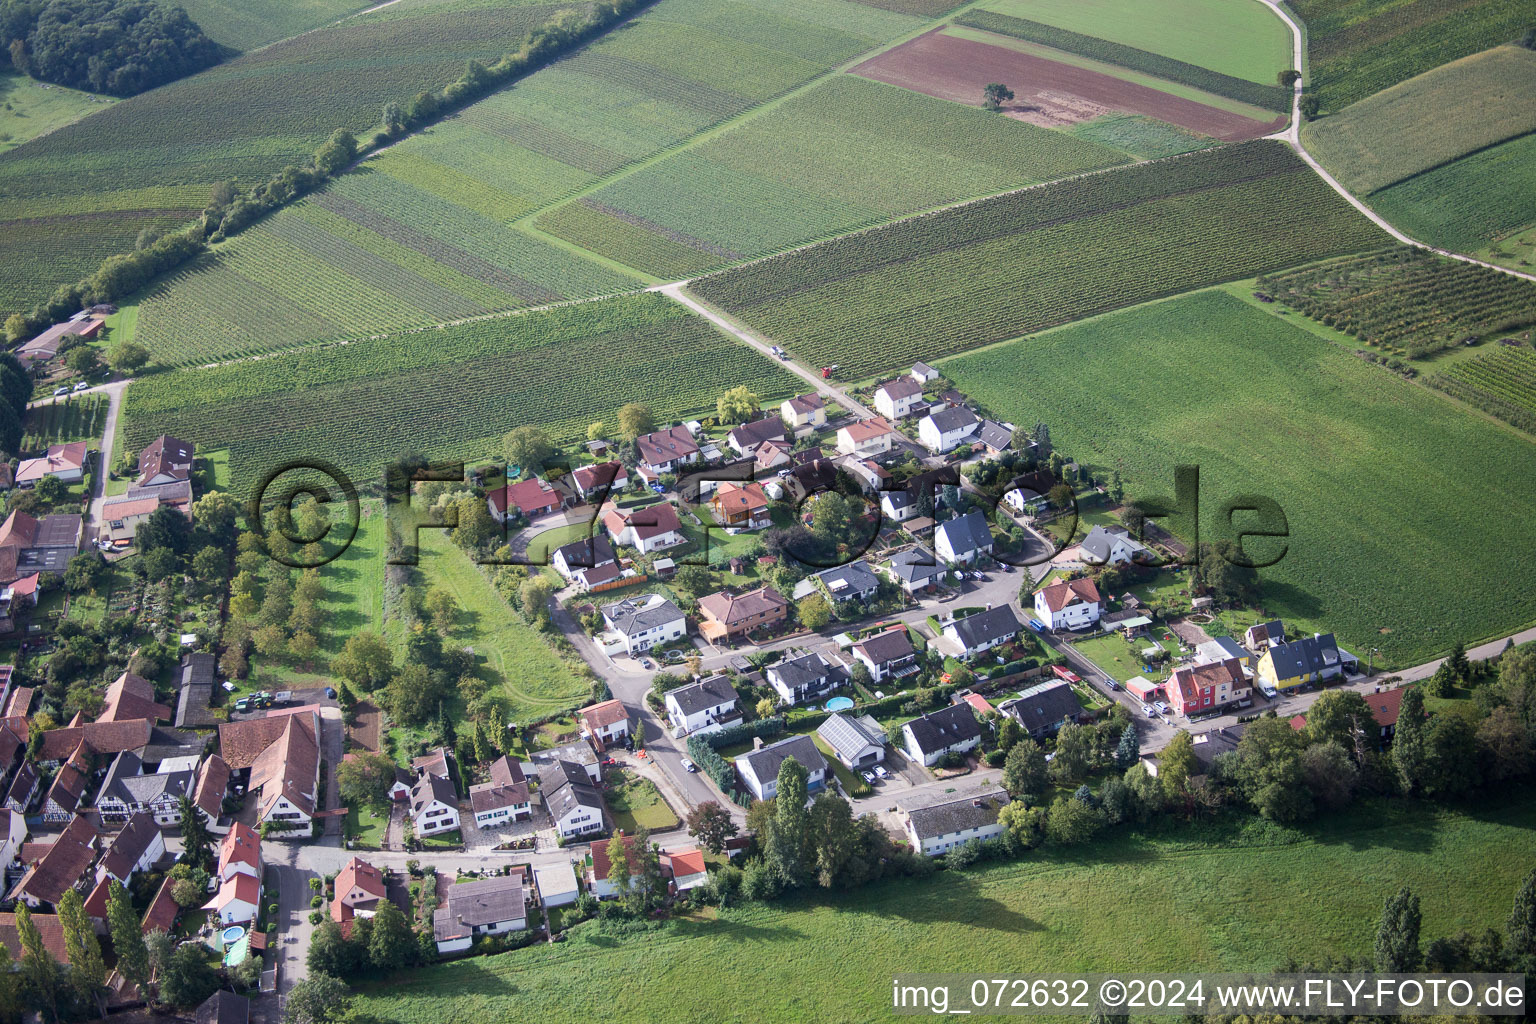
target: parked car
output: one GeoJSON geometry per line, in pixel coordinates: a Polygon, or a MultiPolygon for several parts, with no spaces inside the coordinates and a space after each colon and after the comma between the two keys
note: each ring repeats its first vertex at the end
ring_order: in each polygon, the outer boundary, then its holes
{"type": "Polygon", "coordinates": [[[862,771],[860,774],[865,782],[871,785],[876,785],[876,778],[872,772],[868,771],[862,771]]]}
{"type": "Polygon", "coordinates": [[[336,689],[328,686],[324,688],[324,696],[328,699],[337,699],[338,694],[336,689]]]}
{"type": "Polygon", "coordinates": [[[81,381],[74,386],[73,391],[78,392],[88,390],[92,385],[88,382],[81,381]]]}
{"type": "Polygon", "coordinates": [[[688,758],[684,758],[680,761],[684,770],[690,773],[696,773],[698,770],[698,766],[688,758]]]}
{"type": "Polygon", "coordinates": [[[242,713],[250,710],[250,702],[248,697],[243,697],[236,700],[233,705],[233,711],[242,713]]]}
{"type": "Polygon", "coordinates": [[[1120,688],[1118,682],[1112,678],[1106,677],[1106,686],[1111,691],[1116,691],[1120,688]]]}
{"type": "Polygon", "coordinates": [[[56,397],[69,394],[71,389],[68,385],[57,387],[52,394],[56,397]]]}
{"type": "Polygon", "coordinates": [[[1143,713],[1148,717],[1156,717],[1156,713],[1151,705],[1143,704],[1142,709],[1143,713]]]}
{"type": "Polygon", "coordinates": [[[1169,707],[1164,701],[1156,701],[1153,706],[1159,714],[1165,715],[1169,713],[1169,707]]]}

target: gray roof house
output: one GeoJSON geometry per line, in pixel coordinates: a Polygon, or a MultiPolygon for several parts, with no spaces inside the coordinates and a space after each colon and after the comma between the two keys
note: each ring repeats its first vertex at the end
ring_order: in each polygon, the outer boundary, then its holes
{"type": "Polygon", "coordinates": [[[632,654],[682,636],[686,630],[686,618],[680,609],[666,598],[653,594],[640,598],[628,599],[602,607],[602,612],[606,626],[621,637],[627,650],[632,654]]]}
{"type": "Polygon", "coordinates": [[[567,761],[541,764],[538,771],[540,795],[560,835],[569,837],[603,830],[604,805],[598,790],[591,785],[587,775],[581,766],[567,761]]]}
{"type": "Polygon", "coordinates": [[[862,640],[851,647],[854,657],[868,668],[873,682],[879,683],[892,676],[899,677],[911,674],[919,670],[916,664],[916,654],[906,629],[900,628],[891,628],[862,640]]]}
{"type": "Polygon", "coordinates": [[[1011,448],[1013,435],[1012,430],[995,421],[983,419],[978,430],[978,438],[987,448],[996,453],[1000,453],[1011,448]]]}
{"type": "Polygon", "coordinates": [[[992,609],[974,613],[946,625],[943,630],[945,637],[958,644],[966,656],[972,656],[1007,642],[1017,636],[1023,626],[1010,606],[1001,605],[992,609]]]}
{"type": "Polygon", "coordinates": [[[1083,561],[1096,565],[1113,565],[1128,562],[1140,563],[1155,556],[1145,545],[1133,538],[1124,526],[1095,525],[1079,545],[1083,561]]]}
{"type": "Polygon", "coordinates": [[[948,563],[969,564],[982,555],[990,553],[993,548],[993,538],[986,516],[980,511],[974,510],[939,524],[934,532],[935,551],[939,560],[948,563]]]}
{"type": "Polygon", "coordinates": [[[899,553],[892,557],[888,565],[889,570],[903,588],[910,593],[936,583],[946,570],[944,566],[938,562],[933,553],[919,546],[899,553]]]}
{"type": "Polygon", "coordinates": [[[181,664],[180,689],[174,722],[175,728],[188,728],[209,727],[217,723],[210,706],[216,678],[216,660],[213,654],[204,652],[192,652],[184,655],[181,664]]]}
{"type": "Polygon", "coordinates": [[[793,705],[825,695],[846,682],[850,678],[846,669],[817,652],[811,653],[779,663],[768,668],[765,673],[767,681],[779,695],[782,702],[793,705]]]}
{"type": "Polygon", "coordinates": [[[851,770],[866,769],[884,759],[886,735],[884,729],[871,717],[867,715],[856,717],[835,712],[817,728],[817,733],[832,749],[835,757],[851,770]]]}
{"type": "Polygon", "coordinates": [[[1076,720],[1083,712],[1083,707],[1072,688],[1064,681],[1052,680],[1032,687],[1021,692],[1020,697],[999,704],[999,711],[1014,718],[1030,736],[1037,739],[1054,734],[1065,723],[1076,720]]]}
{"type": "Polygon", "coordinates": [[[929,856],[942,855],[974,839],[983,841],[1001,836],[1004,828],[997,821],[1001,808],[1007,803],[1007,798],[994,793],[983,796],[958,799],[925,807],[913,808],[907,812],[907,833],[914,850],[929,856]]]}
{"type": "Polygon", "coordinates": [[[982,730],[970,703],[959,703],[923,715],[903,725],[904,745],[909,756],[926,766],[932,766],[950,752],[964,753],[979,745],[982,730]]]}
{"type": "Polygon", "coordinates": [[[1305,637],[1286,643],[1271,646],[1263,658],[1273,666],[1274,679],[1283,681],[1301,678],[1309,682],[1337,677],[1344,672],[1344,660],[1332,633],[1305,637]]]}
{"type": "Polygon", "coordinates": [[[734,716],[739,695],[726,675],[715,675],[700,681],[669,691],[664,699],[668,717],[675,731],[690,733],[718,724],[726,716],[734,716]]]}
{"type": "Polygon", "coordinates": [[[512,874],[456,883],[449,887],[444,904],[433,912],[434,939],[440,953],[459,952],[469,949],[476,938],[520,930],[526,928],[526,904],[520,871],[512,874]]]}
{"type": "Polygon", "coordinates": [[[181,769],[142,775],[143,763],[134,751],[122,751],[113,760],[96,799],[97,808],[103,820],[124,820],[134,813],[149,812],[160,826],[179,823],[178,800],[182,795],[190,796],[196,779],[197,771],[181,769]]]}
{"type": "Polygon", "coordinates": [[[838,603],[855,600],[866,600],[874,596],[879,587],[880,579],[864,560],[855,561],[816,573],[802,581],[794,588],[791,596],[797,600],[817,591],[817,581],[824,587],[832,600],[838,603]]]}
{"type": "Polygon", "coordinates": [[[810,736],[798,735],[762,747],[737,758],[735,764],[739,777],[755,798],[764,800],[773,798],[777,791],[777,777],[781,766],[786,759],[793,757],[807,772],[807,790],[812,794],[825,786],[828,764],[810,736]]]}

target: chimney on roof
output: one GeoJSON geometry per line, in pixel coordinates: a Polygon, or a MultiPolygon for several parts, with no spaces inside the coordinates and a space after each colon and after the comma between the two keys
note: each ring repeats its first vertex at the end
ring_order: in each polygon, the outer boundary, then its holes
{"type": "Polygon", "coordinates": [[[764,743],[761,736],[754,736],[753,743],[753,750],[755,751],[763,749],[764,743]]]}

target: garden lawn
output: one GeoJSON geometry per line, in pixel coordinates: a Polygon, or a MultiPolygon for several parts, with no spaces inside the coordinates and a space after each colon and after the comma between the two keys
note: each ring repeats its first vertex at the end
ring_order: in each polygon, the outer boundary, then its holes
{"type": "Polygon", "coordinates": [[[1151,673],[1145,671],[1139,653],[1141,649],[1152,646],[1163,646],[1149,636],[1127,642],[1119,633],[1078,641],[1073,644],[1076,650],[1117,681],[1123,684],[1138,676],[1162,676],[1162,670],[1156,670],[1151,673]]]}
{"type": "Polygon", "coordinates": [[[0,153],[13,149],[25,142],[97,111],[115,101],[112,97],[96,96],[89,93],[38,81],[17,72],[0,72],[0,153]]]}
{"type": "Polygon", "coordinates": [[[605,801],[618,829],[631,834],[641,827],[654,831],[675,827],[679,820],[651,781],[643,778],[633,778],[623,784],[608,791],[605,795],[605,801]]]}
{"type": "Polygon", "coordinates": [[[1291,66],[1291,35],[1284,23],[1260,3],[1228,3],[1221,0],[1174,0],[1153,5],[1130,0],[984,0],[982,8],[1148,51],[1224,74],[1267,85],[1274,83],[1278,72],[1291,66]]]}
{"type": "MultiPolygon", "coordinates": [[[[1099,470],[1119,469],[1130,497],[1170,494],[1176,464],[1200,467],[1202,540],[1218,538],[1220,503],[1241,494],[1269,495],[1282,506],[1290,526],[1283,559],[1261,572],[1260,608],[1298,631],[1336,631],[1342,644],[1364,657],[1371,646],[1381,647],[1378,664],[1409,666],[1463,643],[1501,637],[1536,620],[1536,595],[1511,568],[1536,559],[1536,538],[1507,528],[1536,514],[1536,448],[1499,425],[1474,416],[1276,316],[1215,289],[1119,312],[943,363],[944,374],[996,416],[1019,422],[1049,422],[1058,449],[1099,470]],[[1507,538],[1496,550],[1485,543],[1489,535],[1507,538]]],[[[1274,558],[1278,542],[1259,538],[1247,542],[1254,557],[1274,558]]]]}
{"type": "Polygon", "coordinates": [[[358,847],[369,849],[378,849],[382,847],[387,832],[388,818],[376,816],[369,808],[354,806],[348,808],[345,826],[345,834],[349,837],[355,839],[358,847]]]}
{"type": "Polygon", "coordinates": [[[883,1020],[889,1017],[890,977],[904,972],[1019,973],[1021,963],[1038,973],[1125,970],[1144,972],[1282,970],[1288,962],[1369,956],[1384,898],[1405,884],[1421,899],[1424,938],[1505,925],[1517,889],[1536,857],[1536,804],[1527,803],[1455,814],[1417,806],[1367,806],[1296,832],[1261,825],[1172,831],[1162,840],[1121,836],[1093,845],[1030,855],[1019,862],[914,881],[892,881],[846,894],[722,911],[716,921],[681,921],[623,939],[585,924],[567,942],[440,965],[359,987],[358,1010],[404,1024],[437,1024],[449,998],[456,1014],[479,1020],[512,1019],[532,1004],[548,1022],[587,1022],[621,1001],[636,1019],[727,1022],[883,1020]]]}
{"type": "Polygon", "coordinates": [[[470,647],[480,660],[479,673],[494,684],[503,686],[512,703],[509,721],[530,720],[573,706],[589,693],[589,684],[555,653],[549,642],[522,619],[502,599],[476,565],[450,539],[444,530],[421,530],[420,535],[420,571],[427,585],[447,590],[461,610],[450,643],[470,647]]]}

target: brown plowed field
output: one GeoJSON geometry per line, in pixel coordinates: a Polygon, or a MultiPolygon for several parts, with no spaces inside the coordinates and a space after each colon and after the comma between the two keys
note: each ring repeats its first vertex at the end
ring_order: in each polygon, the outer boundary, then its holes
{"type": "Polygon", "coordinates": [[[1076,123],[1113,111],[1148,116],[1227,142],[1252,139],[1278,131],[1285,119],[1266,123],[1086,69],[1006,48],[943,34],[936,29],[856,66],[853,73],[943,99],[979,106],[985,83],[1004,82],[1016,96],[1003,106],[1005,114],[1048,127],[1076,123]]]}

